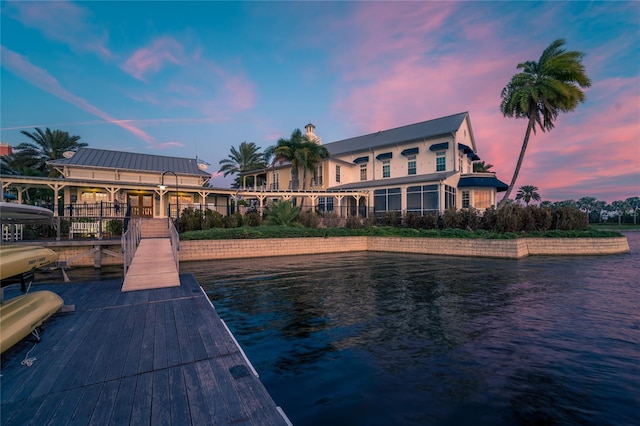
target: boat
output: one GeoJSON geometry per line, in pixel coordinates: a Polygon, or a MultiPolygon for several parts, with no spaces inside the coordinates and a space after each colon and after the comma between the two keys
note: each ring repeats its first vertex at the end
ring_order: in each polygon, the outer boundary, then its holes
{"type": "Polygon", "coordinates": [[[43,223],[50,222],[53,217],[53,211],[42,207],[8,202],[0,202],[0,220],[3,224],[26,223],[43,223]]]}
{"type": "Polygon", "coordinates": [[[44,247],[36,246],[25,246],[12,244],[10,245],[0,245],[0,282],[9,279],[18,278],[23,274],[31,272],[35,269],[40,268],[58,260],[58,254],[52,250],[44,247]]]}
{"type": "Polygon", "coordinates": [[[64,301],[56,294],[47,290],[43,290],[21,295],[4,302],[0,307],[0,354],[4,352],[29,335],[46,321],[50,317],[62,307],[64,301]]]}

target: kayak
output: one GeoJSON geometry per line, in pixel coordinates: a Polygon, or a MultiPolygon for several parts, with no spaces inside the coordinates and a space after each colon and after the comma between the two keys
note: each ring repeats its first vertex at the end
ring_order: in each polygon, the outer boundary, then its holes
{"type": "Polygon", "coordinates": [[[3,223],[42,223],[51,221],[53,217],[53,211],[42,207],[6,202],[0,202],[0,221],[3,223]]]}
{"type": "Polygon", "coordinates": [[[0,245],[0,280],[20,275],[41,267],[58,260],[58,254],[52,250],[44,247],[36,246],[6,245],[0,245]]]}
{"type": "Polygon", "coordinates": [[[4,352],[26,337],[30,335],[36,328],[40,326],[63,305],[63,300],[56,294],[50,291],[44,290],[21,295],[4,302],[0,307],[0,353],[4,352]]]}

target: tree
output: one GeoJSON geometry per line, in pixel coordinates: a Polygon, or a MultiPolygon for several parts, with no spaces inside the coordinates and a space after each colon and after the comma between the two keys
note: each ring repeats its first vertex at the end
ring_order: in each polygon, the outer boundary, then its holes
{"type": "Polygon", "coordinates": [[[12,161],[13,169],[19,172],[24,171],[25,168],[31,168],[37,171],[38,174],[44,176],[54,176],[58,173],[47,165],[47,161],[58,159],[63,157],[64,152],[77,150],[79,148],[87,146],[89,144],[77,142],[81,136],[70,136],[68,132],[57,130],[52,131],[47,127],[44,132],[39,128],[35,128],[35,132],[31,133],[26,131],[21,131],[22,134],[30,138],[34,142],[25,142],[16,146],[12,161]]]}
{"type": "Polygon", "coordinates": [[[551,43],[543,52],[538,61],[529,61],[516,65],[522,71],[512,77],[511,81],[502,89],[500,109],[505,117],[526,118],[528,122],[523,142],[512,180],[499,206],[502,206],[509,197],[516,183],[524,157],[531,133],[536,133],[536,125],[544,132],[554,129],[554,122],[560,112],[569,112],[575,110],[578,104],[584,102],[585,96],[582,89],[590,87],[592,83],[585,72],[585,68],[582,62],[584,54],[578,51],[566,51],[561,47],[566,43],[562,38],[551,43]]]}
{"type": "MultiPolygon", "coordinates": [[[[265,165],[262,159],[262,155],[255,143],[243,141],[239,146],[238,149],[232,146],[228,158],[219,161],[221,166],[219,170],[225,177],[229,175],[242,174],[246,172],[263,168],[265,165]]],[[[246,176],[242,176],[242,186],[246,188],[246,176]]]]}
{"type": "Polygon", "coordinates": [[[267,218],[267,224],[275,226],[292,226],[297,223],[300,212],[300,207],[293,207],[291,200],[284,200],[268,206],[267,218]]]}
{"type": "Polygon", "coordinates": [[[541,198],[538,192],[538,188],[535,186],[529,185],[525,185],[520,187],[517,193],[516,197],[516,201],[524,200],[527,206],[531,200],[540,201],[541,198]]]}
{"type": "Polygon", "coordinates": [[[490,169],[494,166],[491,164],[485,163],[485,161],[481,161],[473,163],[473,171],[479,173],[485,173],[490,171],[490,169]]]}
{"type": "Polygon", "coordinates": [[[292,181],[291,189],[298,189],[299,169],[305,162],[302,149],[303,143],[306,139],[300,129],[295,129],[292,133],[289,139],[280,138],[277,142],[274,154],[276,160],[290,161],[292,169],[291,175],[292,181]]]}
{"type": "Polygon", "coordinates": [[[578,207],[581,211],[585,211],[587,214],[587,220],[590,221],[590,218],[591,212],[595,210],[596,206],[596,198],[592,197],[582,197],[577,201],[577,205],[578,207]]]}
{"type": "Polygon", "coordinates": [[[616,212],[618,219],[618,225],[621,225],[622,219],[625,213],[629,210],[630,210],[629,206],[625,201],[617,200],[618,201],[613,201],[611,204],[612,211],[616,212]]]}
{"type": "Polygon", "coordinates": [[[629,206],[629,210],[633,213],[634,225],[637,224],[637,219],[638,211],[640,208],[640,197],[634,197],[626,198],[625,203],[629,206]]]}

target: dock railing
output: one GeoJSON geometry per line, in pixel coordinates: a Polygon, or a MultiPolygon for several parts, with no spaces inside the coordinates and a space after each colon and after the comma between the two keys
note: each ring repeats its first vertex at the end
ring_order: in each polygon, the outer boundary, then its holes
{"type": "Polygon", "coordinates": [[[141,218],[132,218],[128,223],[127,230],[123,234],[121,238],[121,243],[123,256],[124,272],[125,276],[134,256],[141,239],[141,218]]]}
{"type": "Polygon", "coordinates": [[[176,265],[176,269],[179,274],[179,235],[172,220],[168,220],[169,225],[169,229],[170,239],[173,254],[176,265]]]}

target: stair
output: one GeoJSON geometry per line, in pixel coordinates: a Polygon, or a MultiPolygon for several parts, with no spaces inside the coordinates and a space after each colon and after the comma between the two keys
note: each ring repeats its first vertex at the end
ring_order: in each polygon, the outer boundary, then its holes
{"type": "Polygon", "coordinates": [[[143,218],[141,221],[141,234],[142,238],[167,238],[170,236],[169,232],[168,223],[168,219],[164,218],[143,218]]]}

